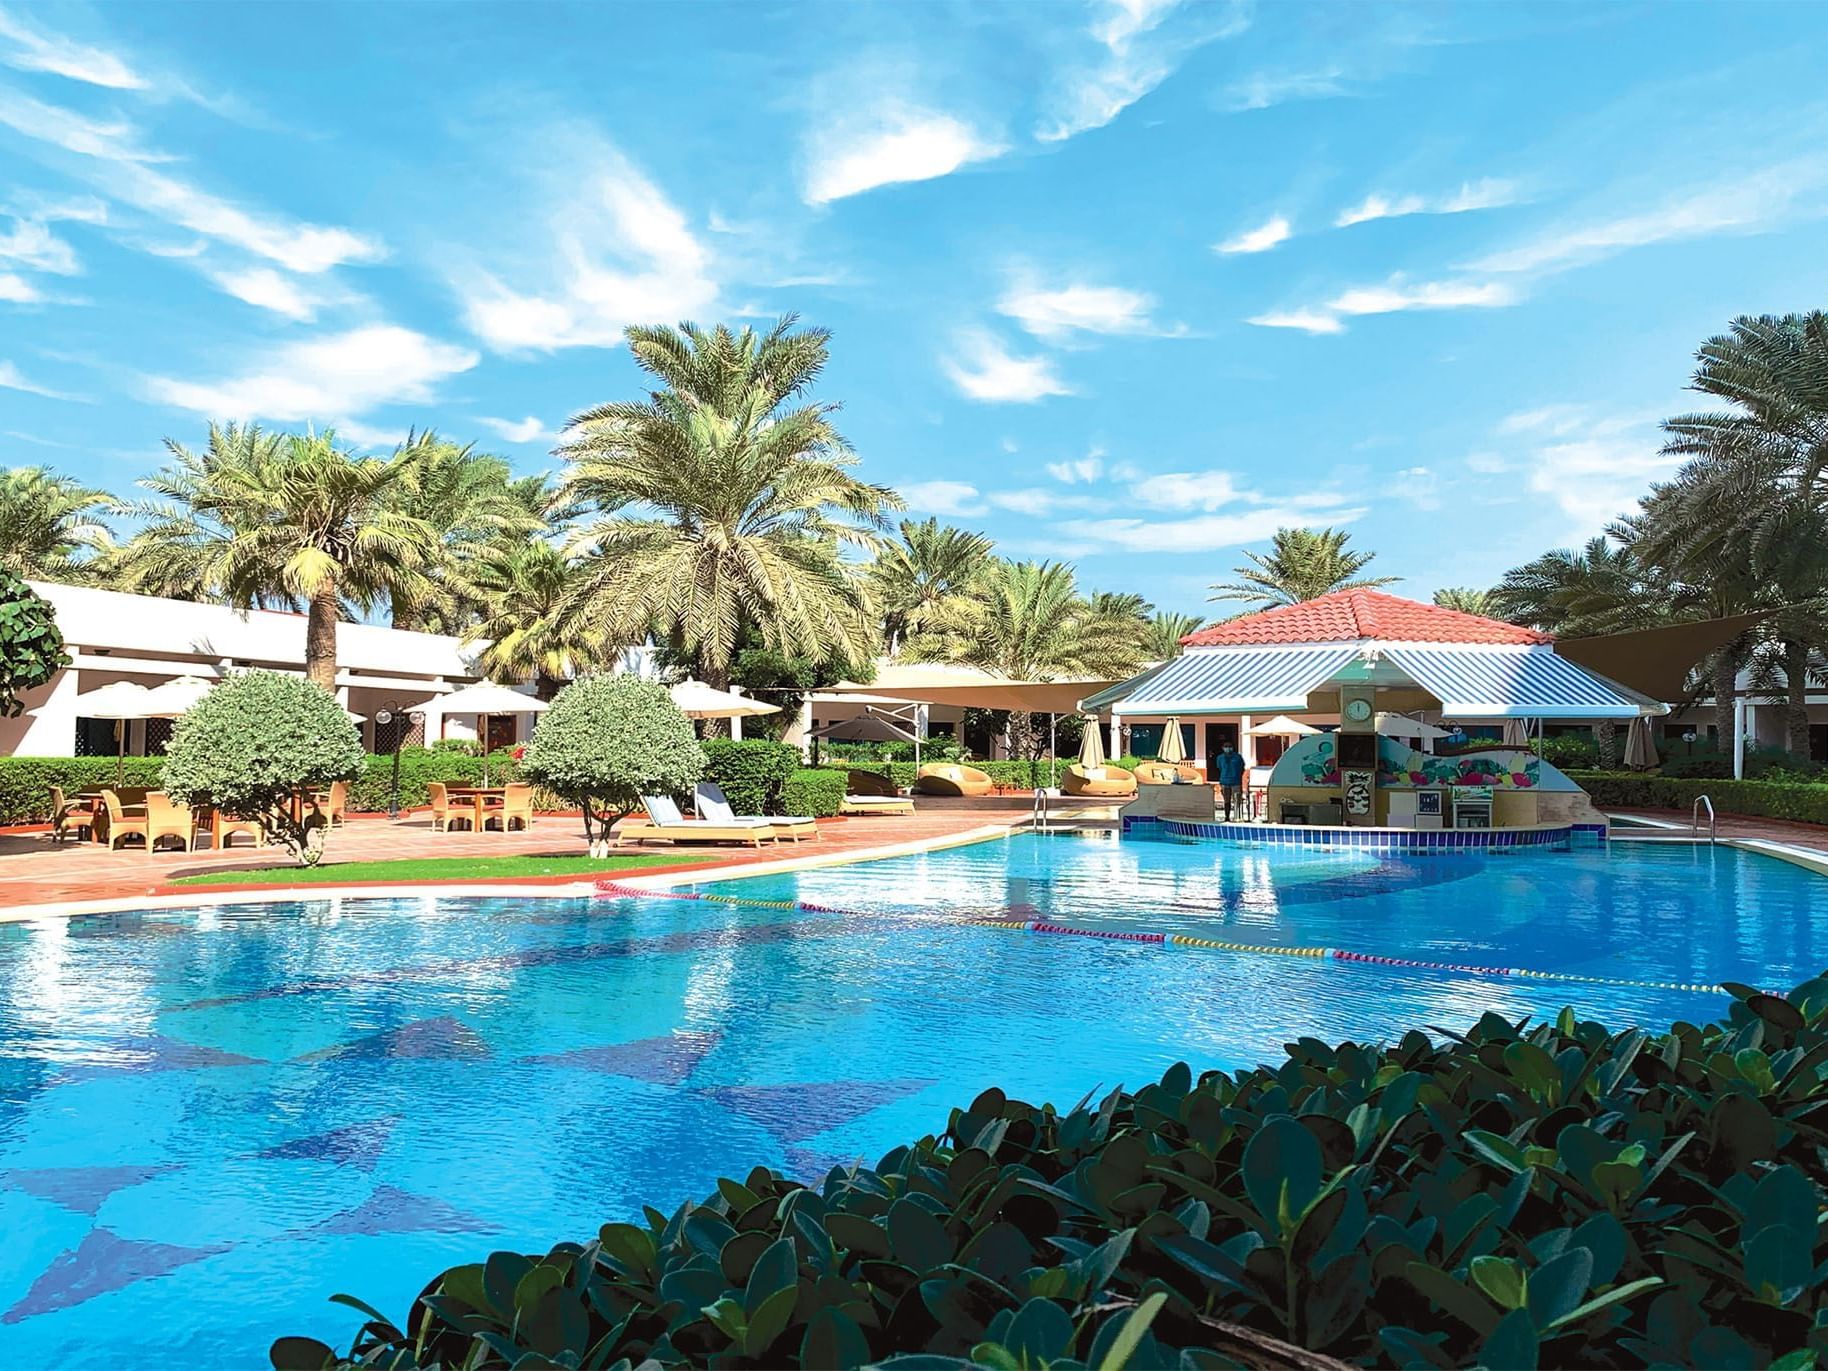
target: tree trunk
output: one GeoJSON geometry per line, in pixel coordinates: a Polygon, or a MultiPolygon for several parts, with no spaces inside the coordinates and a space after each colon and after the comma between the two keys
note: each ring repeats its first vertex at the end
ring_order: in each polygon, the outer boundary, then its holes
{"type": "Polygon", "coordinates": [[[307,679],[335,695],[337,670],[337,627],[340,617],[340,601],[337,585],[327,577],[311,597],[307,619],[305,661],[307,679]]]}
{"type": "Polygon", "coordinates": [[[550,703],[559,690],[561,683],[557,678],[540,669],[536,674],[535,683],[536,688],[535,693],[537,698],[544,702],[550,703]]]}
{"type": "Polygon", "coordinates": [[[1734,721],[1736,692],[1737,662],[1729,650],[1723,649],[1715,654],[1712,669],[1715,723],[1718,746],[1722,753],[1730,756],[1733,748],[1734,721]]]}
{"type": "MultiPolygon", "coordinates": [[[[705,660],[700,664],[705,684],[719,691],[728,691],[731,683],[729,664],[715,664],[705,660]]],[[[704,738],[731,736],[731,725],[729,719],[700,719],[704,738]]]]}
{"type": "Polygon", "coordinates": [[[1618,724],[1611,720],[1603,720],[1596,723],[1595,732],[1599,767],[1605,770],[1613,769],[1619,763],[1618,734],[1618,724]]]}
{"type": "Polygon", "coordinates": [[[1806,760],[1810,757],[1810,724],[1807,702],[1808,671],[1811,645],[1805,641],[1785,640],[1783,644],[1783,664],[1786,681],[1786,748],[1793,759],[1806,760]]]}
{"type": "Polygon", "coordinates": [[[423,621],[419,611],[415,608],[396,602],[390,606],[390,626],[396,630],[409,631],[419,631],[423,621]]]}

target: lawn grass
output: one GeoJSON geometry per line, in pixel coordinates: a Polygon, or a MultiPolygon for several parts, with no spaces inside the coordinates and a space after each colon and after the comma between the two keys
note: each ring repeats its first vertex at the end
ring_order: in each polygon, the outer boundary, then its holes
{"type": "Polygon", "coordinates": [[[602,860],[581,856],[548,856],[528,855],[420,858],[329,863],[313,867],[283,866],[226,870],[175,878],[173,885],[344,883],[391,881],[527,878],[566,875],[601,876],[647,867],[674,865],[704,859],[701,853],[638,854],[617,854],[602,860]]]}

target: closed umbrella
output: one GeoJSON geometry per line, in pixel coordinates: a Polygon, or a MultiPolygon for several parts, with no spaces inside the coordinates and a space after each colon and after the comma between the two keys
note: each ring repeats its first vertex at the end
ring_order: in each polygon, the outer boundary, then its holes
{"type": "Polygon", "coordinates": [[[1105,763],[1105,757],[1101,731],[1097,719],[1088,717],[1086,720],[1078,760],[1080,766],[1089,770],[1102,767],[1105,763]]]}
{"type": "Polygon", "coordinates": [[[1630,770],[1648,770],[1657,766],[1660,759],[1653,740],[1650,722],[1647,718],[1641,716],[1632,720],[1629,726],[1624,754],[1624,765],[1630,770]]]}
{"type": "Polygon", "coordinates": [[[1168,719],[1158,751],[1158,760],[1171,764],[1179,764],[1185,761],[1186,756],[1180,718],[1176,716],[1168,719]]]}
{"type": "Polygon", "coordinates": [[[1525,747],[1528,743],[1528,728],[1526,720],[1515,718],[1505,720],[1501,741],[1507,747],[1525,747]]]}
{"type": "Polygon", "coordinates": [[[488,785],[488,720],[495,715],[513,715],[544,712],[550,705],[536,697],[485,681],[436,699],[438,707],[443,714],[474,714],[478,716],[478,736],[481,742],[484,760],[483,785],[488,785]]]}

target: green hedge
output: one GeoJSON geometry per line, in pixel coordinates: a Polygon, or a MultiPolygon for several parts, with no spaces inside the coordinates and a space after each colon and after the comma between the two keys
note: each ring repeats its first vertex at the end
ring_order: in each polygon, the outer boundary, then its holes
{"type": "Polygon", "coordinates": [[[1279,1066],[1195,1077],[1183,1063],[1143,1088],[1063,1111],[1011,1101],[994,1088],[952,1115],[944,1132],[892,1150],[872,1168],[836,1167],[812,1190],[761,1167],[667,1216],[655,1209],[541,1256],[502,1252],[436,1276],[399,1326],[375,1314],[342,1357],[310,1339],[282,1339],[271,1350],[277,1368],[667,1365],[855,1367],[911,1352],[923,1368],[1205,1368],[1317,1366],[1300,1348],[1360,1365],[1816,1367],[1828,1349],[1828,1271],[1822,1160],[1828,1145],[1828,980],[1816,979],[1781,999],[1740,986],[1725,1024],[1616,1032],[1567,1012],[1535,1027],[1488,1013],[1464,1035],[1410,1031],[1391,1047],[1299,1039],[1279,1066]]]}
{"type": "Polygon", "coordinates": [[[1597,807],[1665,809],[1689,813],[1697,797],[1707,794],[1717,813],[1828,824],[1828,786],[1819,783],[1718,779],[1690,779],[1631,773],[1570,772],[1571,778],[1587,792],[1597,807]]]}
{"type": "MultiPolygon", "coordinates": [[[[62,786],[68,798],[83,790],[115,786],[119,759],[112,757],[58,758],[24,757],[0,757],[0,824],[13,825],[48,822],[52,814],[50,786],[62,786]]],[[[125,759],[123,785],[135,787],[157,788],[164,758],[160,757],[129,757],[125,759]]]]}
{"type": "Polygon", "coordinates": [[[780,812],[790,816],[830,817],[839,814],[846,791],[846,771],[821,768],[802,768],[794,771],[783,785],[780,812]]]}
{"type": "Polygon", "coordinates": [[[736,814],[760,815],[781,813],[784,783],[804,764],[797,748],[777,741],[750,739],[707,738],[700,741],[706,757],[704,779],[720,785],[736,814]]]}

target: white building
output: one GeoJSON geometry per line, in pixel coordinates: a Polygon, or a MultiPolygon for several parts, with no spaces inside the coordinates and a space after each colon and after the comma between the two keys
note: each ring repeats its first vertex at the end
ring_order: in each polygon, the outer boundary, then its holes
{"type": "MultiPolygon", "coordinates": [[[[112,755],[117,751],[116,723],[82,716],[83,694],[122,679],[151,687],[183,675],[214,679],[237,669],[262,668],[303,674],[306,619],[302,614],[273,611],[240,611],[221,605],[171,600],[55,583],[29,583],[52,605],[72,663],[48,684],[25,694],[26,713],[0,722],[0,754],[37,756],[112,755]]],[[[477,716],[443,714],[438,698],[481,678],[474,661],[484,644],[465,644],[456,637],[346,622],[339,625],[337,695],[346,708],[365,717],[360,730],[370,751],[390,751],[400,730],[408,741],[476,738],[477,716]],[[385,708],[396,712],[418,710],[425,714],[422,732],[403,719],[378,728],[373,715],[385,708]]],[[[126,751],[132,756],[160,750],[171,721],[127,721],[126,751]]],[[[533,721],[529,716],[491,718],[490,731],[495,746],[511,745],[533,721]]]]}

